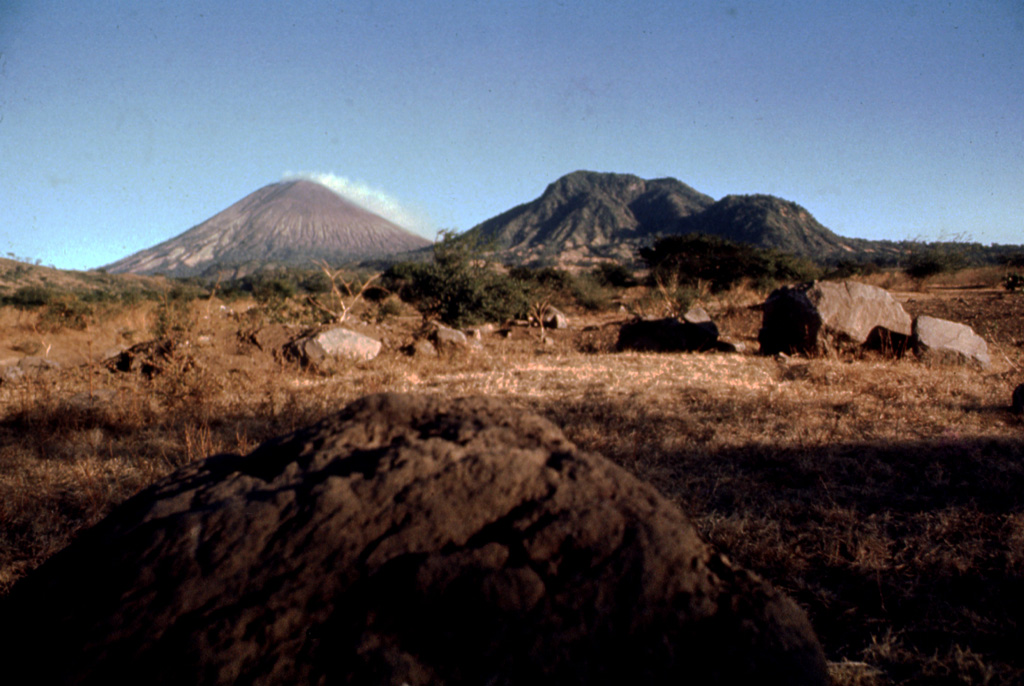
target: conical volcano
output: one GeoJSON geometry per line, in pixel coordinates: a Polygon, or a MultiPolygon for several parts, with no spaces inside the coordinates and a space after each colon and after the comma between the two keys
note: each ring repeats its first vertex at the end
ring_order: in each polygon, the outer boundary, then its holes
{"type": "Polygon", "coordinates": [[[176,237],[111,264],[106,269],[112,273],[161,274],[174,277],[187,277],[207,274],[220,269],[256,268],[272,264],[302,266],[310,266],[315,259],[336,263],[382,257],[426,247],[429,241],[349,201],[323,185],[307,180],[292,180],[263,187],[207,220],[176,237]]]}

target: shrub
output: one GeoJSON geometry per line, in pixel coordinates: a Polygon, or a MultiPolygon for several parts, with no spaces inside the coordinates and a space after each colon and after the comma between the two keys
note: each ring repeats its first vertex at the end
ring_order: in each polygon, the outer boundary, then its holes
{"type": "Polygon", "coordinates": [[[489,321],[501,321],[524,316],[529,304],[529,290],[526,284],[507,274],[502,274],[478,258],[477,248],[464,237],[443,231],[440,240],[434,245],[433,261],[425,263],[405,262],[391,266],[383,276],[384,286],[417,308],[425,317],[436,318],[449,325],[457,327],[489,321]]]}
{"type": "Polygon", "coordinates": [[[1010,292],[1014,292],[1024,287],[1024,275],[1014,272],[1008,274],[1004,277],[1003,284],[1004,288],[1010,292]]]}
{"type": "Polygon", "coordinates": [[[662,237],[650,247],[640,249],[639,256],[650,266],[650,280],[652,285],[665,285],[671,283],[700,289],[705,283],[712,292],[723,292],[746,279],[751,280],[756,288],[768,289],[780,282],[804,281],[813,279],[820,274],[818,268],[806,260],[774,250],[767,250],[717,237],[695,233],[662,237]]]}
{"type": "Polygon", "coordinates": [[[936,245],[932,245],[924,249],[913,252],[910,257],[905,272],[910,277],[921,280],[939,274],[959,271],[967,266],[966,260],[962,254],[956,251],[953,247],[936,245]]]}
{"type": "Polygon", "coordinates": [[[91,305],[70,294],[54,298],[47,304],[39,319],[39,327],[44,330],[55,333],[65,329],[84,330],[88,324],[88,318],[92,313],[91,305]]]}
{"type": "Polygon", "coordinates": [[[601,284],[607,287],[616,288],[629,288],[638,285],[637,280],[633,272],[623,265],[615,262],[606,262],[598,265],[593,269],[591,273],[596,280],[601,284]]]}
{"type": "Polygon", "coordinates": [[[58,294],[52,289],[43,286],[35,285],[21,287],[5,298],[5,301],[18,309],[25,310],[36,309],[45,306],[58,297],[58,294]]]}

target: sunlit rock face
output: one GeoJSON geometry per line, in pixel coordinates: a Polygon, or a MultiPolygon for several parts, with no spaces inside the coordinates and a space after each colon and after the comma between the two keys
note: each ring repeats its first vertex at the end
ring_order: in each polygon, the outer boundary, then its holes
{"type": "Polygon", "coordinates": [[[264,264],[311,266],[314,260],[326,260],[333,263],[381,257],[418,249],[429,245],[429,241],[347,200],[326,187],[309,180],[293,180],[265,186],[202,223],[174,238],[109,265],[107,269],[113,273],[160,274],[177,277],[198,276],[220,267],[236,268],[264,264]]]}

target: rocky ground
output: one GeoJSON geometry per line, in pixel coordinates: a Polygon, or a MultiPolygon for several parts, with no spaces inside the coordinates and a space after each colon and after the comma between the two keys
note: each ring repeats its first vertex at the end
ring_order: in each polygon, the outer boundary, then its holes
{"type": "Polygon", "coordinates": [[[483,335],[481,351],[410,357],[402,352],[421,325],[412,313],[352,324],[385,344],[379,357],[317,373],[279,355],[280,346],[299,331],[250,310],[245,303],[196,302],[188,314],[170,322],[151,304],[107,312],[82,330],[45,331],[32,313],[0,310],[0,363],[7,371],[0,386],[0,589],[4,590],[131,494],[183,465],[217,452],[247,453],[263,440],[308,425],[363,394],[389,390],[457,396],[486,395],[547,416],[583,449],[601,453],[653,485],[688,513],[705,539],[794,597],[808,612],[839,683],[1019,683],[1024,677],[1024,662],[1019,655],[1019,587],[1024,566],[1024,420],[1009,411],[1011,393],[1024,379],[1024,296],[992,289],[936,289],[894,293],[911,315],[926,314],[969,324],[989,342],[992,365],[987,371],[887,359],[876,353],[782,360],[754,355],[760,315],[749,298],[719,298],[706,304],[725,336],[747,344],[748,353],[611,353],[624,313],[573,314],[571,329],[551,331],[543,343],[536,328],[522,326],[483,335]],[[160,326],[175,345],[149,355],[153,373],[113,370],[105,363],[120,350],[152,338],[160,326]]]}

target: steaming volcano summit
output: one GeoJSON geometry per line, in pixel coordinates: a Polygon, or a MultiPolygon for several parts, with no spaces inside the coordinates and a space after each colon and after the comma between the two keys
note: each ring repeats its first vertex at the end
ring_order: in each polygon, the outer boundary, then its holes
{"type": "Polygon", "coordinates": [[[110,273],[161,274],[174,277],[186,277],[210,274],[222,268],[248,272],[270,264],[311,266],[313,259],[336,263],[381,257],[422,248],[431,242],[345,199],[325,186],[306,180],[291,180],[265,186],[207,220],[176,237],[117,261],[107,267],[110,273]]]}

